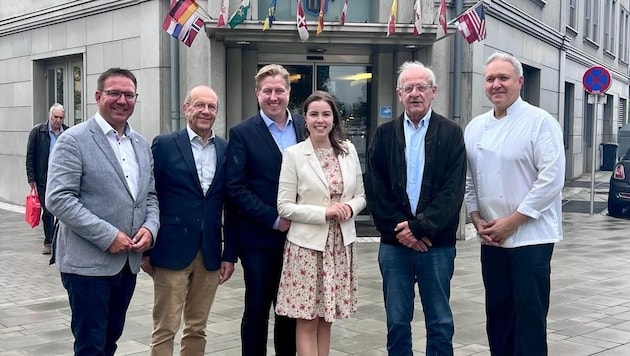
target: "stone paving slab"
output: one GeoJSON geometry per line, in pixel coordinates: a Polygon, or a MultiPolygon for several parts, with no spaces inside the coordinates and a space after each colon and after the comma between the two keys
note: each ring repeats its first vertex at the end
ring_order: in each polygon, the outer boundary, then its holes
{"type": "MultiPolygon", "coordinates": [[[[563,219],[565,241],[556,245],[552,262],[552,291],[548,325],[549,355],[595,355],[614,356],[630,354],[630,220],[598,215],[564,212],[563,219]]],[[[29,229],[19,212],[0,210],[0,356],[72,355],[72,338],[69,327],[70,315],[66,294],[55,266],[48,266],[48,256],[40,255],[42,228],[29,229]]],[[[333,325],[331,356],[357,355],[366,356],[386,356],[385,340],[386,328],[381,289],[381,279],[376,260],[378,244],[375,239],[364,239],[357,245],[359,272],[359,311],[353,318],[338,321],[333,325]]],[[[478,242],[473,239],[458,242],[455,273],[452,283],[452,303],[456,329],[455,340],[455,356],[489,355],[485,332],[484,291],[481,279],[478,242]]],[[[242,270],[238,265],[232,279],[219,288],[207,326],[208,340],[205,354],[221,356],[240,356],[240,322],[244,290],[242,270]]],[[[146,274],[140,274],[117,355],[147,355],[152,322],[151,313],[153,300],[152,281],[146,274]]],[[[424,355],[425,331],[421,307],[418,301],[413,323],[414,355],[424,355]]],[[[584,200],[584,191],[565,190],[567,200],[584,200]]]]}

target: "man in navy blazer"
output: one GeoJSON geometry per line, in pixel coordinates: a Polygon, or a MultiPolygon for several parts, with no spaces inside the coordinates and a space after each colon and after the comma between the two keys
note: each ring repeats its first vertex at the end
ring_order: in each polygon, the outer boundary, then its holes
{"type": "MultiPolygon", "coordinates": [[[[236,235],[237,252],[243,266],[245,285],[245,306],[241,326],[242,355],[251,356],[266,355],[269,309],[275,304],[282,266],[284,245],[290,221],[279,217],[277,210],[277,200],[278,184],[283,150],[288,147],[303,140],[304,118],[298,115],[293,115],[287,110],[290,94],[289,72],[283,67],[275,63],[261,67],[255,78],[256,85],[255,92],[261,109],[259,113],[241,122],[230,130],[227,165],[227,185],[231,201],[237,210],[238,225],[236,235]]],[[[295,355],[295,320],[282,316],[275,315],[274,345],[277,356],[295,355]]]]}
{"type": "Polygon", "coordinates": [[[219,106],[217,95],[209,86],[198,86],[189,91],[183,106],[188,125],[185,129],[156,137],[153,142],[155,184],[160,208],[160,228],[155,246],[144,255],[142,268],[154,278],[154,289],[153,330],[150,343],[151,355],[172,355],[175,335],[180,327],[182,312],[184,316],[184,326],[181,344],[181,355],[204,355],[206,340],[206,324],[218,285],[228,280],[233,273],[236,254],[229,228],[222,226],[225,192],[225,157],[227,142],[214,134],[212,128],[219,106]]]}

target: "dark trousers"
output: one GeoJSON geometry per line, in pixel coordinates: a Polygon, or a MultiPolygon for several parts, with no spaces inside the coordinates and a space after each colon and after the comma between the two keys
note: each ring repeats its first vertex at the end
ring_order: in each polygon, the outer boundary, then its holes
{"type": "MultiPolygon", "coordinates": [[[[275,306],[283,259],[283,249],[263,249],[239,249],[239,257],[244,270],[245,292],[245,304],[241,327],[242,356],[262,356],[266,355],[269,314],[271,306],[275,306]]],[[[277,356],[292,356],[296,354],[295,320],[284,316],[275,315],[274,344],[277,356]]]]}
{"type": "Polygon", "coordinates": [[[37,192],[40,202],[42,210],[42,214],[41,218],[44,231],[44,244],[49,246],[52,242],[54,228],[54,216],[46,209],[45,202],[46,187],[43,185],[37,185],[37,192]]]}
{"type": "Polygon", "coordinates": [[[72,311],[71,328],[75,339],[74,346],[75,356],[113,356],[117,347],[116,343],[122,334],[127,310],[136,284],[136,278],[127,265],[119,273],[113,276],[96,277],[65,273],[61,273],[62,282],[68,293],[70,307],[72,311]]]}
{"type": "Polygon", "coordinates": [[[546,326],[546,319],[549,307],[550,287],[550,262],[555,244],[542,244],[515,248],[505,248],[482,245],[481,252],[482,275],[486,292],[486,301],[487,331],[491,355],[496,356],[520,356],[531,355],[542,356],[547,355],[546,326]]]}

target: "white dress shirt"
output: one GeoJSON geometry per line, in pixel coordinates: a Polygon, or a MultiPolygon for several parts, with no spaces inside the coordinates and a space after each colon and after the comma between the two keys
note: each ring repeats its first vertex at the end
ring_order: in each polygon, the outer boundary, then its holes
{"type": "Polygon", "coordinates": [[[213,130],[208,141],[204,145],[201,137],[198,135],[187,125],[187,130],[191,146],[196,169],[198,176],[204,195],[206,194],[212,183],[216,170],[217,163],[216,152],[216,148],[214,141],[215,136],[213,130]]]}
{"type": "Polygon", "coordinates": [[[134,139],[132,129],[128,123],[125,124],[125,131],[120,139],[118,136],[118,132],[97,112],[95,115],[95,119],[105,135],[116,156],[125,176],[126,181],[132,196],[136,200],[139,186],[139,166],[131,140],[134,139]]]}
{"type": "Polygon", "coordinates": [[[558,122],[545,111],[519,99],[507,109],[507,115],[500,119],[496,119],[492,110],[473,119],[466,128],[465,137],[468,165],[465,200],[469,212],[479,211],[483,219],[490,220],[508,216],[517,211],[531,218],[525,223],[518,227],[514,234],[501,245],[508,248],[531,245],[557,242],[562,239],[562,198],[561,194],[564,183],[565,161],[562,132],[558,122]]]}

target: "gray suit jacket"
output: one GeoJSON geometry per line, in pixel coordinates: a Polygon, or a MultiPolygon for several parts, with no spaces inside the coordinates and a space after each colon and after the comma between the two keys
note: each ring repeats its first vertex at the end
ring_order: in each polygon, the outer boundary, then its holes
{"type": "Polygon", "coordinates": [[[87,121],[65,131],[57,141],[49,161],[46,200],[46,205],[50,212],[59,219],[60,223],[56,243],[56,262],[61,272],[90,276],[111,276],[121,271],[128,259],[132,273],[138,273],[142,253],[131,252],[111,255],[107,250],[114,240],[119,230],[131,237],[142,227],[147,228],[156,239],[159,226],[159,214],[157,198],[154,185],[153,160],[149,144],[142,136],[135,132],[130,136],[140,170],[137,200],[132,197],[121,167],[108,141],[93,116],[87,121]]]}

